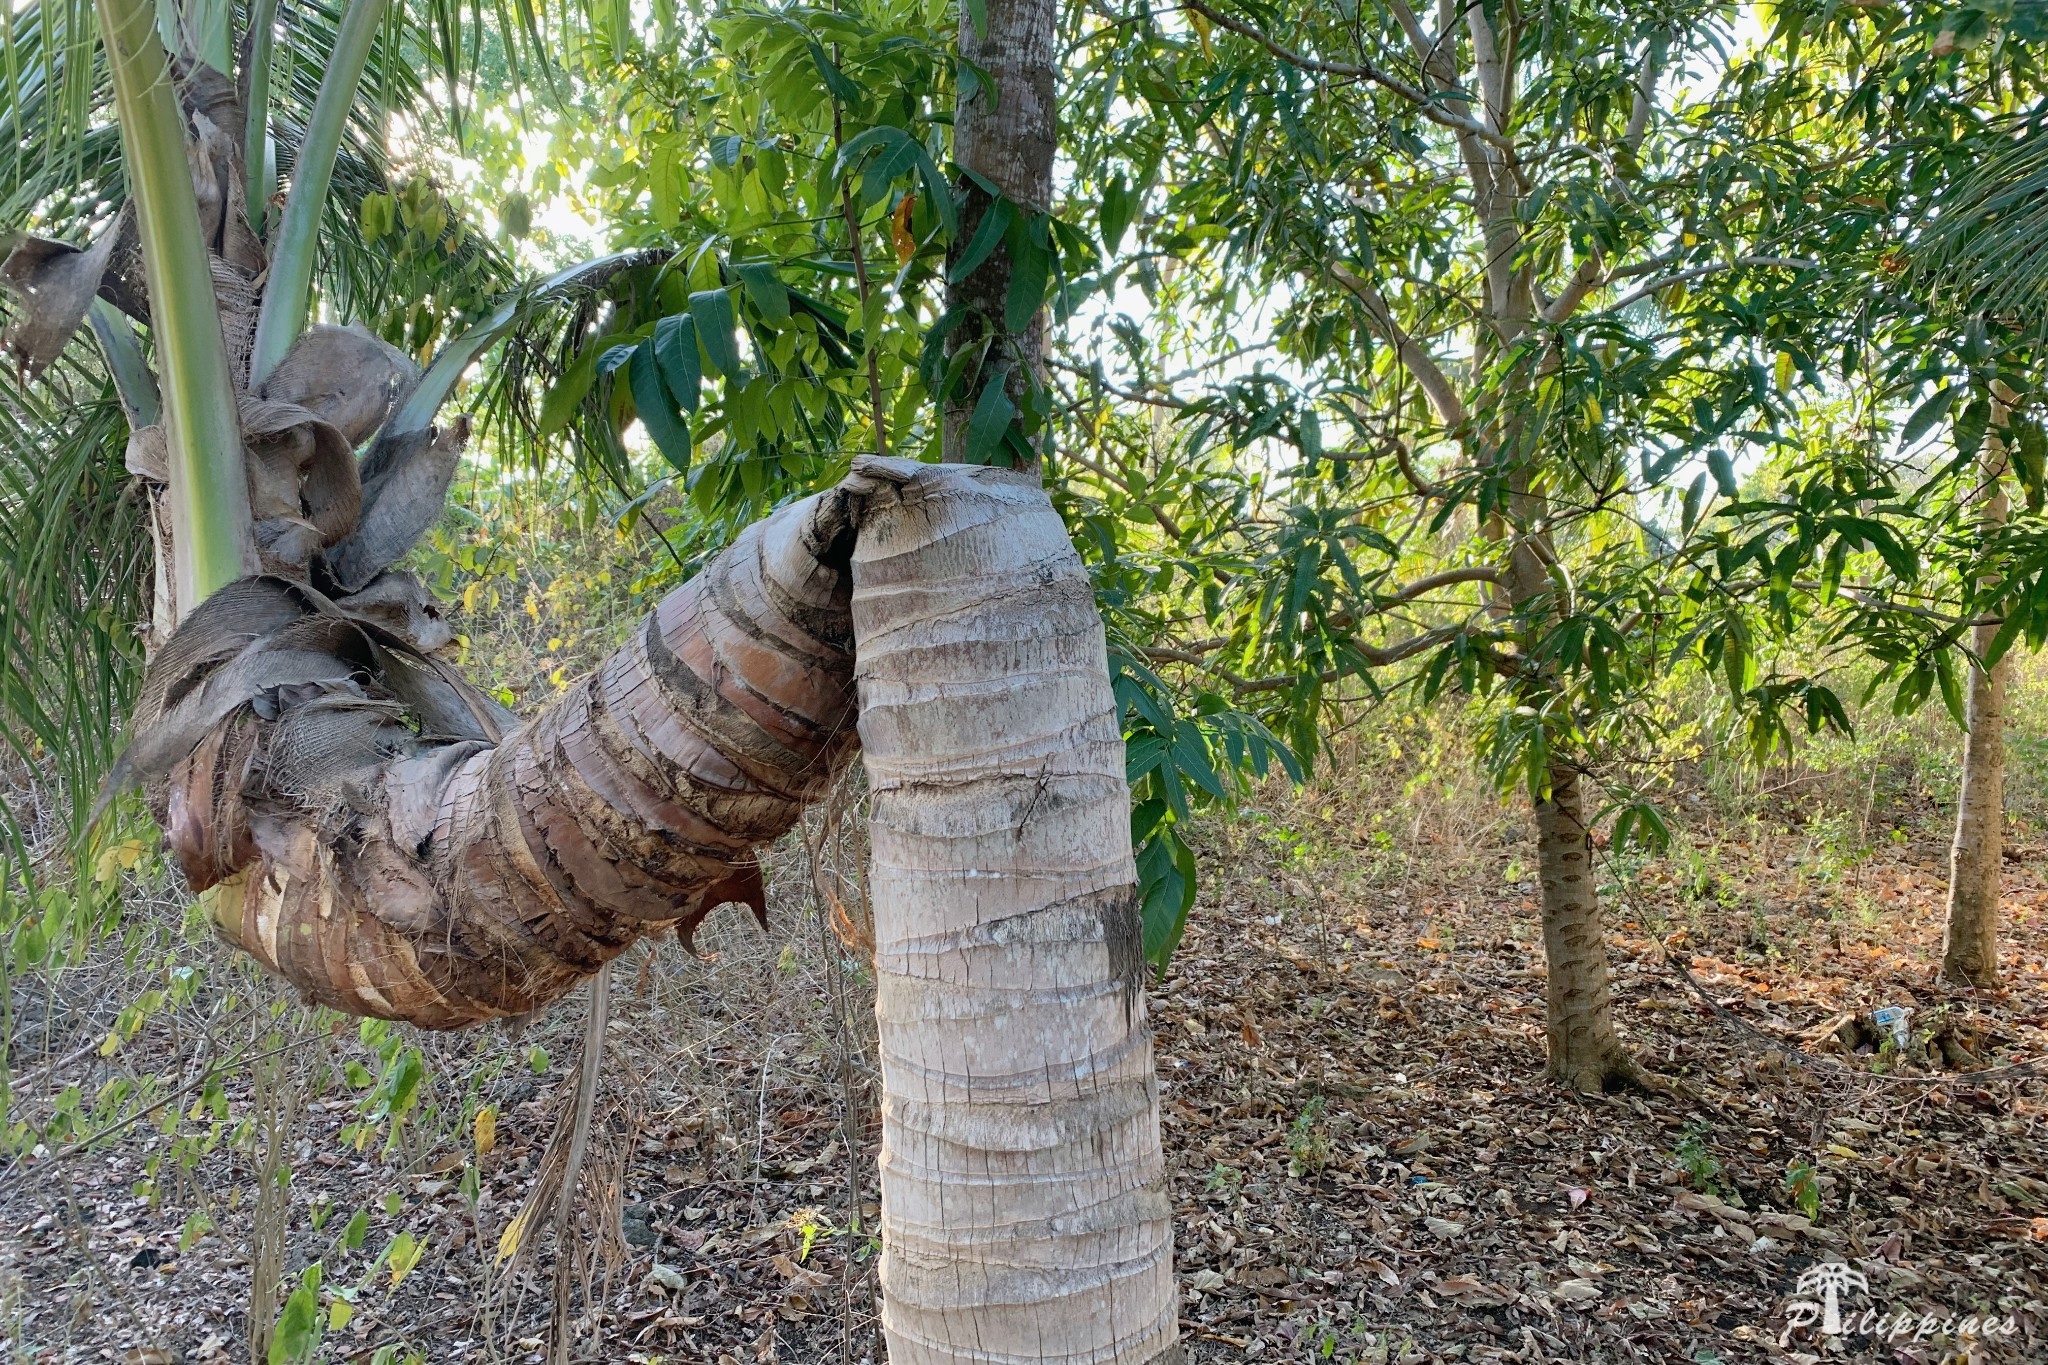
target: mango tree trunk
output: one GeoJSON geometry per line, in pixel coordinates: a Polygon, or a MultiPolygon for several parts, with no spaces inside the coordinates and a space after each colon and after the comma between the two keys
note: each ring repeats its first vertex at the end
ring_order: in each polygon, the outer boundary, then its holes
{"type": "Polygon", "coordinates": [[[882,1157],[883,1318],[892,1365],[992,1362],[1150,1365],[1180,1359],[1171,1251],[1171,1207],[1164,1179],[1120,726],[1090,581],[1035,473],[894,463],[902,480],[892,496],[871,498],[852,559],[861,734],[872,795],[873,883],[884,1126],[882,1157]]]}
{"type": "MultiPolygon", "coordinates": [[[[1998,983],[1998,940],[2003,820],[2004,731],[2010,658],[2009,653],[1987,669],[1974,660],[1969,673],[1965,734],[1941,975],[1953,984],[1990,988],[1998,983]]],[[[1993,534],[2006,520],[2009,505],[2002,484],[2006,463],[2004,434],[2008,426],[2007,407],[1994,399],[1980,460],[1979,529],[1984,537],[1993,534]]],[[[1999,628],[1994,622],[1972,628],[1972,650],[1979,661],[1988,655],[1999,628]]]]}
{"type": "MultiPolygon", "coordinates": [[[[1547,794],[1534,805],[1541,900],[1540,912],[1546,963],[1546,1071],[1551,1078],[1586,1094],[1644,1084],[1616,1029],[1611,1008],[1611,971],[1579,767],[1554,757],[1546,769],[1547,794]]],[[[1546,567],[1554,558],[1547,530],[1514,539],[1507,555],[1508,590],[1512,605],[1526,616],[1524,654],[1531,654],[1555,616],[1554,583],[1546,567]]],[[[1540,526],[1548,513],[1528,474],[1517,472],[1513,509],[1524,526],[1540,526]]],[[[1540,669],[1524,675],[1519,684],[1528,703],[1541,711],[1556,702],[1556,679],[1540,669]]]]}
{"type": "Polygon", "coordinates": [[[1536,805],[1542,928],[1547,964],[1546,1034],[1548,1074],[1579,1091],[1594,1093],[1634,1081],[1636,1071],[1615,1029],[1612,1017],[1609,960],[1578,771],[1558,763],[1549,770],[1549,798],[1536,805]]]}

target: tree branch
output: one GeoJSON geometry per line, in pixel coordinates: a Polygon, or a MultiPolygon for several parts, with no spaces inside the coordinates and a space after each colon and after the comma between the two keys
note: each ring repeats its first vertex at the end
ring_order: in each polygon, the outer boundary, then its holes
{"type": "Polygon", "coordinates": [[[1675,285],[1706,276],[1741,267],[1774,267],[1799,270],[1819,269],[1819,263],[1810,259],[1767,256],[1742,256],[1730,261],[1721,261],[1674,272],[1649,281],[1605,307],[1601,312],[1616,312],[1675,285]]]}
{"type": "Polygon", "coordinates": [[[1388,344],[1393,345],[1402,364],[1415,378],[1446,428],[1454,432],[1467,425],[1468,415],[1464,401],[1433,357],[1395,322],[1385,298],[1372,283],[1334,261],[1329,268],[1332,277],[1364,305],[1369,322],[1388,344]]]}
{"type": "Polygon", "coordinates": [[[1202,15],[1217,25],[1257,43],[1279,59],[1305,71],[1369,81],[1409,102],[1429,121],[1508,150],[1512,146],[1508,140],[1476,120],[1448,110],[1426,92],[1372,64],[1329,62],[1288,48],[1249,23],[1217,11],[1202,0],[1182,0],[1185,8],[1202,15]]]}

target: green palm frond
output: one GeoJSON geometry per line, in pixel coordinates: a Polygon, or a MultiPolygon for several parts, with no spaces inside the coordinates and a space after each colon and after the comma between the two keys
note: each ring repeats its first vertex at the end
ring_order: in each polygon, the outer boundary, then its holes
{"type": "Polygon", "coordinates": [[[2048,128],[2032,121],[2018,131],[1986,140],[1972,158],[1974,166],[1946,196],[1937,218],[1923,236],[1920,269],[1948,305],[2036,324],[2048,320],[2048,128]]]}
{"type": "MultiPolygon", "coordinates": [[[[135,625],[145,617],[150,551],[143,506],[122,463],[127,425],[109,380],[73,360],[76,349],[32,390],[0,392],[0,738],[6,763],[25,770],[70,823],[59,842],[69,847],[117,746],[121,720],[129,710],[141,659],[135,625]]],[[[0,893],[33,883],[28,834],[10,812],[0,836],[0,893]]]]}

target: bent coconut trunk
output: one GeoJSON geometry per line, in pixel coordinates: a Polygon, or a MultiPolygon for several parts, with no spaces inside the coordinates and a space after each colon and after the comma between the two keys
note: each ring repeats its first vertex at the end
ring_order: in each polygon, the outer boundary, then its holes
{"type": "Polygon", "coordinates": [[[897,488],[870,501],[852,559],[862,740],[872,796],[873,892],[885,1124],[882,1155],[883,1316],[891,1364],[1152,1365],[1179,1360],[1169,1201],[1160,1150],[1158,1097],[1147,1017],[1122,736],[1090,581],[1035,473],[886,461],[897,488]]]}
{"type": "Polygon", "coordinates": [[[501,740],[490,703],[360,612],[277,578],[244,579],[200,605],[151,661],[124,772],[142,778],[176,857],[227,937],[320,1004],[443,1030],[538,1009],[651,931],[689,932],[718,903],[763,904],[755,847],[787,831],[852,757],[855,641],[861,724],[873,792],[878,1001],[884,1084],[883,1291],[892,1365],[1171,1365],[1181,1358],[1120,729],[1089,579],[1035,475],[864,458],[844,484],[760,522],[663,603],[606,666],[501,740]]]}
{"type": "Polygon", "coordinates": [[[755,846],[780,836],[834,780],[855,749],[846,555],[859,498],[854,481],[751,526],[697,577],[668,597],[602,669],[500,740],[493,705],[371,620],[281,578],[244,579],[203,602],[149,664],[125,770],[143,779],[172,849],[195,890],[211,889],[214,921],[230,940],[322,1005],[443,1030],[530,1011],[560,996],[646,933],[674,928],[685,938],[714,906],[733,900],[764,908],[755,846]]]}

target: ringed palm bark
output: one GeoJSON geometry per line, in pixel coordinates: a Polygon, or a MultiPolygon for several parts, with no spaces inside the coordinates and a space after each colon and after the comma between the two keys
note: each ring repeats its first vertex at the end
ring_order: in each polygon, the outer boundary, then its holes
{"type": "MultiPolygon", "coordinates": [[[[1168,1362],[1181,1358],[1118,714],[1088,577],[1035,473],[863,459],[845,482],[757,524],[658,610],[598,673],[521,726],[432,657],[442,628],[415,583],[386,571],[439,509],[464,431],[427,425],[448,384],[357,332],[300,326],[308,270],[262,271],[309,245],[292,232],[319,216],[288,200],[278,243],[259,243],[247,227],[239,159],[251,144],[226,77],[186,61],[173,133],[162,111],[122,106],[199,170],[137,197],[143,239],[196,215],[216,308],[186,325],[160,301],[185,260],[158,252],[143,263],[170,420],[136,430],[130,464],[172,487],[158,550],[176,585],[150,665],[118,780],[140,779],[176,858],[227,938],[320,1003],[444,1029],[539,1008],[650,932],[689,933],[719,903],[764,904],[755,847],[787,830],[864,742],[875,796],[877,958],[885,1092],[884,1209],[886,1325],[895,1361],[1168,1362]],[[249,508],[195,509],[185,482],[205,461],[246,481],[249,508]],[[264,572],[223,582],[238,564],[195,552],[214,534],[252,541],[264,572]],[[180,365],[224,352],[227,385],[179,387],[180,365]],[[194,413],[227,424],[223,441],[193,441],[194,413]]],[[[971,157],[1050,172],[1051,7],[987,7],[1009,53],[981,52],[1040,95],[1027,125],[972,100],[962,111],[971,157]],[[1021,158],[1003,146],[1026,132],[1045,142],[1021,158]]],[[[48,319],[60,342],[121,265],[111,254],[69,266],[84,285],[77,314],[48,319]]],[[[163,94],[164,56],[147,34],[109,48],[163,94]]],[[[1037,317],[1005,351],[1034,366],[1037,317]]],[[[320,193],[325,178],[302,162],[292,192],[320,193]]],[[[110,29],[139,2],[102,0],[110,29]]],[[[1036,207],[1050,194],[997,182],[1036,207]]]]}

